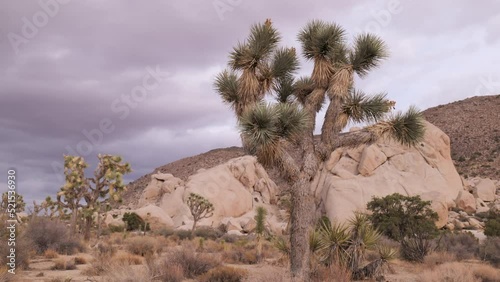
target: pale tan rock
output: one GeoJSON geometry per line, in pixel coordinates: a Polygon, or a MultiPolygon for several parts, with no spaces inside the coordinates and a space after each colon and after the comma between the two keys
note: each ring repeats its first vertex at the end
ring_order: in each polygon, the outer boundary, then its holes
{"type": "Polygon", "coordinates": [[[331,171],[331,173],[345,179],[352,178],[354,178],[358,173],[358,162],[348,157],[341,157],[340,159],[335,166],[331,171]]]}
{"type": "MultiPolygon", "coordinates": [[[[352,217],[355,211],[366,212],[366,204],[374,197],[383,197],[395,193],[409,196],[422,195],[431,192],[439,192],[439,201],[433,199],[433,207],[439,215],[438,226],[444,226],[448,220],[448,208],[453,206],[459,192],[463,190],[462,181],[454,166],[450,156],[450,146],[449,139],[443,132],[433,125],[425,122],[426,132],[423,142],[414,148],[409,148],[396,144],[392,141],[383,140],[375,144],[378,149],[377,154],[382,153],[385,157],[390,156],[387,160],[375,169],[371,175],[365,176],[357,173],[357,162],[349,157],[342,157],[338,162],[332,161],[333,167],[329,169],[324,169],[315,176],[312,188],[322,205],[320,209],[324,210],[330,219],[343,222],[352,217]],[[394,150],[390,151],[389,146],[396,146],[394,150]]],[[[337,157],[337,153],[332,155],[337,157]]]]}
{"type": "Polygon", "coordinates": [[[362,155],[366,147],[367,146],[358,146],[358,147],[346,150],[345,154],[357,162],[360,162],[362,155]]]}
{"type": "Polygon", "coordinates": [[[474,191],[474,196],[483,200],[484,201],[494,201],[495,199],[496,188],[494,182],[490,179],[480,179],[475,186],[474,191]]]}
{"type": "Polygon", "coordinates": [[[366,176],[373,174],[374,170],[384,163],[387,159],[386,155],[383,153],[377,145],[373,144],[365,148],[362,153],[359,163],[358,167],[358,171],[361,175],[366,176]]]}
{"type": "Polygon", "coordinates": [[[453,223],[454,223],[456,229],[461,230],[465,228],[465,224],[459,220],[457,219],[455,219],[453,223]]]}
{"type": "Polygon", "coordinates": [[[139,200],[139,208],[148,204],[155,203],[166,193],[170,193],[174,191],[178,187],[184,184],[182,180],[175,177],[171,174],[158,173],[151,176],[151,181],[143,191],[139,200]]]}
{"type": "Polygon", "coordinates": [[[447,204],[445,195],[437,191],[431,191],[421,194],[421,196],[422,200],[427,201],[431,201],[431,208],[437,213],[439,218],[438,219],[435,223],[438,228],[443,228],[441,227],[445,226],[448,221],[448,206],[447,204]]]}
{"type": "Polygon", "coordinates": [[[231,219],[225,224],[225,228],[229,233],[229,231],[236,230],[241,231],[242,229],[241,227],[235,220],[231,219]]]}
{"type": "Polygon", "coordinates": [[[477,206],[476,212],[479,213],[487,212],[491,209],[490,208],[482,199],[478,198],[475,199],[476,203],[476,208],[477,206]]]}
{"type": "Polygon", "coordinates": [[[460,191],[458,196],[455,202],[458,208],[468,213],[469,214],[474,213],[476,210],[476,200],[473,195],[466,191],[462,190],[463,191],[460,191]]]}
{"type": "Polygon", "coordinates": [[[342,148],[338,148],[331,153],[329,158],[326,163],[326,168],[328,171],[332,171],[332,170],[338,162],[342,156],[343,152],[343,150],[342,148]]]}
{"type": "Polygon", "coordinates": [[[468,218],[468,221],[471,227],[477,230],[483,228],[483,225],[479,221],[474,218],[470,217],[472,218],[468,218]]]}
{"type": "Polygon", "coordinates": [[[164,210],[159,207],[151,204],[144,207],[138,209],[134,211],[138,215],[150,225],[152,230],[160,229],[166,227],[174,227],[174,223],[168,214],[166,214],[164,210]]]}
{"type": "Polygon", "coordinates": [[[453,231],[455,229],[455,225],[452,223],[447,223],[445,227],[446,227],[446,229],[453,231]]]}
{"type": "Polygon", "coordinates": [[[253,219],[249,219],[244,225],[242,229],[245,233],[250,233],[254,231],[257,225],[256,226],[256,221],[253,219]]]}

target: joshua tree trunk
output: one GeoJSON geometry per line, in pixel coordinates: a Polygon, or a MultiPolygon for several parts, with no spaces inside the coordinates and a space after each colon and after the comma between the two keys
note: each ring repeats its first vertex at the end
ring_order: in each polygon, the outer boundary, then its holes
{"type": "Polygon", "coordinates": [[[292,247],[290,259],[292,275],[296,281],[306,281],[309,274],[309,268],[310,250],[308,244],[309,233],[315,209],[313,193],[311,191],[309,177],[304,175],[294,184],[291,191],[292,195],[291,229],[291,235],[290,242],[292,247]]]}
{"type": "Polygon", "coordinates": [[[84,240],[89,242],[91,234],[92,220],[92,216],[88,216],[90,217],[85,217],[84,236],[84,240]]]}
{"type": "Polygon", "coordinates": [[[77,211],[76,209],[72,211],[71,220],[70,234],[73,235],[77,234],[76,233],[76,224],[78,216],[77,211]]]}

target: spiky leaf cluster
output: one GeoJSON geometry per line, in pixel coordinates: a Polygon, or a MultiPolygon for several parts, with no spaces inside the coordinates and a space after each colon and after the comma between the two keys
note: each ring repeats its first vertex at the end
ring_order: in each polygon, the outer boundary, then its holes
{"type": "Polygon", "coordinates": [[[274,157],[278,155],[278,151],[281,150],[280,145],[280,140],[285,140],[292,141],[296,139],[305,128],[309,119],[306,113],[299,107],[295,104],[290,103],[270,104],[260,103],[254,107],[245,111],[239,122],[239,126],[242,133],[246,139],[250,148],[251,152],[255,153],[264,164],[271,164],[277,161],[274,157]]]}

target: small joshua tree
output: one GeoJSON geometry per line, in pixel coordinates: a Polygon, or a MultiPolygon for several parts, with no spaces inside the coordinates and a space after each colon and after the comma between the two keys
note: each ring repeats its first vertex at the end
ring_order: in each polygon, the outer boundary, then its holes
{"type": "Polygon", "coordinates": [[[256,211],[257,213],[255,217],[256,225],[255,231],[257,235],[257,256],[258,260],[260,260],[262,255],[262,238],[264,235],[266,230],[265,229],[265,223],[267,212],[267,210],[263,207],[258,207],[256,211]]]}
{"type": "Polygon", "coordinates": [[[191,232],[193,235],[197,223],[200,219],[207,218],[211,217],[213,214],[214,208],[212,203],[200,195],[193,193],[191,193],[188,198],[187,200],[187,204],[193,217],[194,221],[193,226],[191,232]]]}
{"type": "Polygon", "coordinates": [[[22,195],[16,193],[14,194],[9,194],[9,192],[3,192],[0,206],[3,212],[8,211],[9,211],[10,214],[10,210],[15,210],[15,213],[23,212],[25,209],[25,203],[22,195]]]}

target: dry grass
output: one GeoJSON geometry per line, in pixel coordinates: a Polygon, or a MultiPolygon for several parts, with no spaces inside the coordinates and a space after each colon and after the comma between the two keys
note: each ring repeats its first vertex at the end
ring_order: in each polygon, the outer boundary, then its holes
{"type": "Polygon", "coordinates": [[[119,252],[112,258],[112,262],[113,264],[122,265],[139,265],[143,264],[143,257],[136,255],[128,253],[119,252]]]}
{"type": "Polygon", "coordinates": [[[76,265],[88,264],[87,263],[87,259],[85,257],[81,256],[76,256],[74,259],[76,265]]]}
{"type": "Polygon", "coordinates": [[[202,282],[241,282],[248,275],[248,271],[227,266],[220,266],[210,270],[208,272],[201,276],[199,280],[202,282]]]}
{"type": "Polygon", "coordinates": [[[446,263],[453,262],[457,261],[455,254],[447,252],[433,252],[424,258],[424,265],[427,267],[432,268],[439,265],[446,263]]]}
{"type": "Polygon", "coordinates": [[[197,253],[192,249],[181,249],[183,250],[178,250],[170,254],[168,258],[172,263],[177,265],[182,266],[185,277],[189,278],[193,278],[197,276],[201,275],[218,266],[221,264],[220,259],[216,256],[208,254],[202,253],[197,253]]]}
{"type": "Polygon", "coordinates": [[[59,255],[55,250],[51,249],[47,249],[44,253],[45,254],[43,254],[45,258],[50,259],[58,258],[59,256],[59,255]]]}
{"type": "Polygon", "coordinates": [[[151,258],[147,258],[146,261],[147,267],[149,271],[151,276],[161,281],[168,282],[179,282],[184,281],[185,277],[184,276],[184,271],[182,266],[177,263],[164,259],[158,259],[154,260],[151,258]]]}
{"type": "Polygon", "coordinates": [[[341,266],[335,264],[330,266],[317,265],[311,270],[310,277],[310,281],[315,282],[331,281],[340,282],[348,282],[352,281],[351,274],[349,270],[341,266]]]}
{"type": "Polygon", "coordinates": [[[159,251],[159,247],[155,238],[149,237],[132,237],[134,238],[127,239],[125,242],[127,250],[131,253],[136,255],[145,256],[149,256],[159,251]]]}
{"type": "Polygon", "coordinates": [[[77,268],[73,259],[62,258],[58,258],[60,259],[54,260],[55,264],[52,268],[52,270],[73,270],[77,268]]]}
{"type": "MultiPolygon", "coordinates": [[[[109,271],[104,277],[103,281],[112,282],[149,282],[153,280],[150,273],[146,267],[140,267],[118,266],[114,266],[113,271],[109,271]]],[[[164,280],[159,280],[162,281],[164,280]]]]}
{"type": "Polygon", "coordinates": [[[478,264],[480,265],[476,265],[471,269],[473,269],[473,273],[476,278],[480,279],[480,281],[485,282],[500,282],[500,269],[494,267],[490,265],[484,264],[478,264]]]}
{"type": "Polygon", "coordinates": [[[438,266],[433,269],[424,270],[417,279],[418,282],[440,282],[444,281],[463,282],[480,282],[481,280],[475,277],[473,272],[470,267],[464,267],[464,264],[457,262],[453,262],[449,263],[445,263],[438,266]]]}

